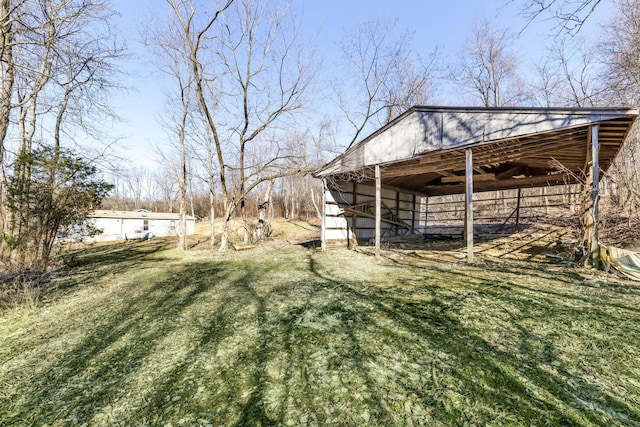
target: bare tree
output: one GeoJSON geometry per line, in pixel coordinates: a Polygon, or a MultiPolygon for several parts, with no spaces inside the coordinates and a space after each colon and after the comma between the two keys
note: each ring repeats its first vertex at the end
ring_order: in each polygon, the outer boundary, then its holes
{"type": "MultiPolygon", "coordinates": [[[[603,54],[604,67],[601,77],[607,89],[607,97],[610,103],[616,105],[628,105],[637,106],[640,101],[640,2],[636,0],[615,0],[613,14],[608,24],[604,29],[604,35],[598,47],[603,54]]],[[[613,201],[619,209],[628,212],[629,222],[633,217],[637,218],[640,205],[640,166],[640,133],[638,126],[634,126],[608,175],[614,195],[613,201]]]]}
{"type": "MultiPolygon", "coordinates": [[[[474,23],[471,37],[467,38],[457,62],[450,67],[449,76],[464,93],[469,102],[487,107],[499,107],[518,106],[524,103],[530,98],[524,82],[519,76],[519,62],[518,57],[513,48],[514,37],[506,30],[492,27],[488,21],[482,20],[474,23]]],[[[500,199],[506,208],[507,201],[503,190],[494,193],[496,207],[500,199]]]]}
{"type": "MultiPolygon", "coordinates": [[[[0,70],[2,78],[2,83],[0,95],[0,164],[2,171],[2,175],[0,178],[0,205],[2,206],[3,220],[5,219],[4,214],[5,188],[6,178],[4,165],[5,153],[5,139],[9,130],[12,107],[13,88],[15,84],[16,66],[13,56],[14,45],[16,36],[14,18],[12,14],[13,5],[11,0],[0,0],[0,33],[1,37],[0,42],[0,70]]],[[[5,220],[2,225],[6,224],[5,220]]]]}
{"type": "MultiPolygon", "coordinates": [[[[320,218],[321,214],[319,207],[320,200],[315,196],[323,194],[319,180],[312,179],[310,175],[286,177],[282,180],[280,189],[284,204],[285,216],[290,219],[297,219],[304,215],[307,219],[310,213],[320,218]]],[[[289,151],[296,154],[295,158],[309,168],[321,166],[324,162],[323,155],[327,145],[328,134],[327,123],[322,123],[319,130],[308,129],[304,132],[296,131],[287,136],[285,140],[289,151]]]]}
{"type": "Polygon", "coordinates": [[[537,81],[531,85],[532,96],[541,106],[594,107],[605,103],[603,96],[605,89],[599,76],[601,72],[596,54],[597,50],[581,38],[576,36],[572,38],[555,39],[553,45],[548,49],[545,62],[536,68],[538,76],[537,81]]]}
{"type": "Polygon", "coordinates": [[[407,30],[395,39],[392,34],[395,26],[385,20],[375,20],[362,23],[342,44],[341,49],[346,65],[346,79],[340,79],[340,84],[335,84],[334,89],[342,110],[353,131],[349,147],[363,137],[366,130],[386,124],[411,106],[425,103],[432,97],[435,87],[433,75],[437,56],[436,51],[426,60],[414,55],[410,49],[413,36],[407,30]]]}
{"type": "MultiPolygon", "coordinates": [[[[196,165],[196,172],[192,175],[207,185],[208,198],[208,214],[210,226],[210,246],[213,250],[216,244],[215,233],[215,208],[217,176],[219,176],[217,169],[215,146],[212,140],[210,129],[206,126],[201,128],[193,127],[191,137],[192,144],[190,152],[196,165]]],[[[194,119],[206,124],[201,114],[194,119]]]]}
{"type": "Polygon", "coordinates": [[[191,65],[185,55],[188,50],[188,45],[182,36],[182,29],[174,20],[168,19],[165,25],[157,29],[153,36],[146,43],[154,47],[156,55],[156,67],[172,81],[169,90],[175,90],[166,94],[168,100],[165,114],[168,122],[165,126],[169,129],[169,133],[175,141],[179,155],[178,163],[171,162],[173,174],[178,184],[179,194],[179,208],[178,249],[187,250],[186,228],[188,179],[187,174],[187,142],[189,131],[190,118],[195,110],[195,102],[194,77],[191,65]]]}
{"type": "Polygon", "coordinates": [[[541,107],[551,107],[557,104],[557,93],[561,90],[562,82],[556,66],[553,61],[548,59],[540,64],[535,64],[534,66],[532,83],[530,83],[532,101],[541,107]]]}
{"type": "Polygon", "coordinates": [[[513,37],[508,31],[492,28],[488,21],[477,21],[472,30],[472,36],[466,40],[457,63],[453,65],[449,75],[453,81],[469,95],[483,106],[491,107],[512,106],[520,105],[529,98],[524,83],[520,78],[518,70],[519,65],[518,58],[512,47],[513,37]]]}
{"type": "Polygon", "coordinates": [[[181,29],[181,35],[187,48],[185,54],[192,73],[196,98],[212,137],[217,159],[224,210],[224,224],[219,250],[226,250],[228,246],[229,223],[238,205],[244,218],[244,199],[257,185],[279,177],[298,173],[297,169],[291,169],[283,160],[291,158],[278,144],[277,133],[281,125],[303,106],[302,97],[310,83],[312,75],[309,61],[304,57],[297,29],[283,4],[265,1],[231,0],[212,9],[187,0],[167,0],[181,29]]]}
{"type": "Polygon", "coordinates": [[[167,164],[164,167],[154,172],[153,177],[154,181],[159,193],[160,198],[164,203],[166,207],[163,209],[170,213],[174,213],[176,199],[179,198],[176,182],[174,179],[168,179],[172,174],[170,168],[167,164]]]}
{"type": "MultiPolygon", "coordinates": [[[[520,3],[520,9],[521,13],[530,23],[537,19],[554,19],[557,23],[558,33],[564,33],[574,35],[580,31],[585,23],[592,15],[596,9],[602,2],[602,0],[527,0],[520,3]]],[[[517,0],[507,0],[512,3],[517,0]]]]}
{"type": "Polygon", "coordinates": [[[613,103],[628,105],[637,105],[640,101],[640,2],[636,0],[614,0],[614,14],[604,29],[604,37],[598,47],[603,54],[603,61],[606,65],[602,77],[609,89],[609,97],[613,103]]]}
{"type": "MultiPolygon", "coordinates": [[[[28,215],[9,216],[6,207],[6,191],[10,180],[25,183],[26,187],[19,189],[27,194],[30,190],[31,166],[27,159],[37,147],[54,156],[50,163],[55,165],[64,145],[79,144],[78,136],[97,136],[95,119],[113,116],[108,104],[107,93],[116,86],[114,79],[117,72],[113,66],[122,54],[109,25],[111,14],[108,0],[63,0],[35,1],[1,0],[0,5],[0,24],[3,33],[0,38],[2,85],[0,92],[0,162],[2,169],[0,180],[0,215],[2,222],[2,251],[4,256],[7,241],[18,242],[23,229],[33,223],[28,215]],[[54,151],[47,151],[50,146],[54,151]]],[[[10,251],[25,249],[17,243],[10,251]]],[[[55,179],[55,171],[51,172],[50,180],[55,179]]],[[[86,161],[94,161],[87,155],[86,161]]]]}
{"type": "MultiPolygon", "coordinates": [[[[581,52],[578,61],[574,61],[574,70],[588,70],[588,73],[580,72],[572,74],[573,83],[570,87],[575,99],[581,105],[603,104],[608,105],[637,105],[640,100],[640,3],[636,0],[612,0],[613,11],[595,49],[586,55],[579,48],[573,50],[581,52]],[[593,72],[594,57],[601,62],[600,69],[593,72]],[[587,85],[580,83],[587,81],[587,85]]],[[[628,136],[625,144],[605,177],[603,187],[610,188],[608,202],[619,212],[627,211],[629,226],[640,208],[640,194],[636,189],[640,187],[640,180],[638,164],[640,157],[640,138],[636,125],[628,136]]],[[[529,0],[522,5],[521,13],[532,21],[546,15],[558,23],[558,36],[574,35],[578,33],[597,8],[605,2],[601,0],[529,0]]]]}

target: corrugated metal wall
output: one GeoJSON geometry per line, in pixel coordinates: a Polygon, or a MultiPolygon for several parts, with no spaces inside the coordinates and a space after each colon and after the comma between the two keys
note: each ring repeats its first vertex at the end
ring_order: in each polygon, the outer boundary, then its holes
{"type": "MultiPolygon", "coordinates": [[[[344,246],[349,247],[358,244],[368,244],[369,240],[375,238],[375,219],[356,215],[344,211],[345,208],[366,203],[371,203],[370,215],[375,214],[375,187],[367,184],[354,182],[336,181],[329,184],[325,190],[324,214],[323,218],[325,246],[329,247],[344,246]]],[[[382,215],[393,215],[398,221],[406,224],[410,227],[418,228],[421,219],[420,210],[421,198],[413,195],[383,188],[381,193],[382,203],[382,215]]],[[[381,226],[381,232],[383,239],[397,235],[401,232],[406,234],[408,230],[382,221],[381,226]]]]}

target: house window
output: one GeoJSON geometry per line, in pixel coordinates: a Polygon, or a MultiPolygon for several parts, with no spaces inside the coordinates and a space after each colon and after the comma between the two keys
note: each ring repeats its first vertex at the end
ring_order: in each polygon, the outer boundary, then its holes
{"type": "Polygon", "coordinates": [[[149,220],[145,219],[144,221],[143,219],[143,229],[144,231],[148,231],[149,229],[149,220]]]}
{"type": "Polygon", "coordinates": [[[175,220],[171,220],[170,223],[170,229],[171,231],[175,231],[176,227],[176,222],[175,220]]]}

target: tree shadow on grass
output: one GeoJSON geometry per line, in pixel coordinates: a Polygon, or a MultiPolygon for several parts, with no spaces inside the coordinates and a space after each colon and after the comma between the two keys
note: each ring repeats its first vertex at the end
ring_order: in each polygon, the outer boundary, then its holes
{"type": "Polygon", "coordinates": [[[116,264],[120,266],[124,263],[129,263],[146,259],[162,251],[171,249],[173,241],[165,238],[156,238],[149,240],[133,240],[95,246],[71,253],[69,257],[73,258],[73,267],[81,267],[98,264],[107,266],[116,264]]]}
{"type": "MultiPolygon", "coordinates": [[[[121,397],[121,384],[126,383],[128,374],[140,368],[157,349],[160,342],[175,331],[177,325],[171,320],[197,301],[198,297],[216,286],[216,282],[191,282],[188,275],[181,277],[180,271],[174,271],[173,275],[150,286],[140,293],[111,311],[105,310],[104,315],[91,325],[81,324],[73,325],[86,331],[80,341],[63,344],[65,331],[52,331],[51,335],[57,336],[58,344],[65,347],[56,349],[56,357],[51,361],[41,352],[35,352],[24,364],[35,368],[37,374],[29,384],[26,394],[22,396],[23,404],[15,414],[19,418],[36,424],[47,423],[54,419],[73,423],[92,419],[95,411],[105,407],[121,397]]],[[[214,268],[208,268],[205,273],[224,281],[224,274],[214,268]]]]}
{"type": "MultiPolygon", "coordinates": [[[[605,279],[593,281],[592,285],[580,275],[570,268],[547,272],[544,264],[509,262],[494,262],[487,260],[475,266],[470,266],[471,270],[466,269],[466,264],[461,264],[458,269],[451,267],[444,267],[434,262],[430,262],[414,253],[405,251],[398,257],[385,257],[388,261],[401,267],[406,267],[429,270],[433,273],[453,275],[465,279],[472,278],[471,282],[479,283],[478,272],[494,273],[501,276],[499,281],[501,286],[510,286],[525,290],[534,288],[537,293],[548,295],[551,299],[558,298],[562,300],[573,300],[577,303],[583,303],[589,305],[602,305],[598,295],[588,290],[604,291],[607,306],[633,311],[640,312],[640,306],[625,303],[625,297],[640,297],[640,286],[633,282],[616,280],[612,277],[609,281],[605,279]],[[536,287],[536,282],[551,282],[555,285],[567,285],[565,286],[554,286],[536,287]],[[419,263],[406,261],[409,259],[415,260],[419,263]],[[611,297],[619,295],[620,299],[615,299],[611,297]],[[522,278],[526,280],[517,280],[522,278]]],[[[486,285],[491,285],[495,282],[490,274],[485,274],[482,280],[486,285]]]]}
{"type": "MultiPolygon", "coordinates": [[[[497,271],[491,281],[477,278],[474,270],[453,271],[435,266],[412,267],[396,263],[359,280],[338,271],[348,261],[298,248],[289,253],[257,255],[241,259],[204,260],[183,264],[167,264],[162,275],[123,298],[112,309],[89,316],[95,323],[77,325],[79,332],[60,322],[42,333],[55,334],[65,345],[58,349],[45,339],[22,355],[22,361],[0,376],[0,382],[14,385],[8,394],[0,395],[0,422],[15,425],[47,424],[136,425],[234,425],[238,426],[301,425],[446,425],[525,424],[578,425],[635,424],[640,422],[640,412],[630,404],[638,396],[621,399],[622,390],[611,390],[567,364],[567,351],[558,345],[564,334],[573,333],[577,341],[590,338],[584,330],[571,331],[564,319],[584,320],[590,303],[567,292],[540,293],[534,301],[532,289],[497,271]],[[556,330],[545,331],[529,325],[558,322],[556,330]],[[31,368],[30,377],[23,382],[18,378],[31,368]]],[[[83,316],[82,307],[76,307],[67,317],[83,316]]],[[[614,329],[623,319],[612,319],[607,328],[614,329]]],[[[366,269],[370,259],[361,256],[362,269],[366,269]]]]}
{"type": "MultiPolygon", "coordinates": [[[[478,281],[479,270],[463,266],[459,269],[443,268],[436,265],[419,267],[438,275],[446,283],[467,283],[464,291],[440,304],[442,313],[450,335],[456,338],[440,342],[443,348],[449,348],[459,355],[466,355],[471,365],[483,368],[467,376],[459,376],[466,384],[483,383],[481,373],[488,367],[487,383],[495,396],[489,400],[510,402],[515,396],[519,403],[511,413],[525,415],[529,409],[534,419],[546,419],[562,424],[582,424],[586,422],[601,424],[619,423],[635,425],[640,419],[640,410],[633,403],[637,398],[626,399],[625,388],[619,388],[618,380],[633,384],[638,372],[625,372],[627,377],[614,375],[601,381],[593,381],[599,370],[606,371],[611,367],[597,359],[609,356],[610,350],[617,346],[632,348],[640,335],[628,329],[621,332],[620,326],[639,316],[638,306],[621,300],[609,288],[606,295],[597,296],[584,294],[577,286],[558,286],[555,280],[551,286],[545,281],[554,279],[543,278],[539,271],[510,270],[502,264],[494,276],[489,270],[482,276],[490,278],[478,281]],[[487,310],[487,322],[470,328],[460,323],[470,315],[460,309],[465,306],[488,307],[497,305],[498,312],[487,310]],[[503,336],[488,341],[481,333],[494,322],[500,311],[505,312],[503,336]],[[511,385],[501,390],[495,378],[508,381],[511,385]],[[562,348],[567,341],[578,344],[578,348],[562,348]],[[589,348],[601,347],[601,352],[594,355],[590,354],[589,348]],[[506,270],[514,276],[501,277],[506,270]],[[567,409],[581,416],[572,417],[567,409]],[[469,351],[460,351],[460,344],[469,351]],[[547,328],[540,328],[540,324],[547,324],[547,328]],[[563,418],[556,416],[564,412],[563,418]],[[581,328],[574,327],[582,322],[581,328]]],[[[409,313],[432,309],[422,303],[417,306],[400,301],[398,307],[409,313]]],[[[400,292],[395,287],[383,296],[386,301],[397,301],[400,292]]],[[[391,262],[407,267],[396,258],[391,262]]],[[[476,391],[486,395],[486,389],[476,391]]]]}
{"type": "Polygon", "coordinates": [[[91,247],[69,254],[68,269],[62,272],[61,277],[56,279],[54,290],[58,288],[72,288],[79,285],[90,285],[107,275],[115,276],[123,271],[136,268],[146,262],[153,260],[157,262],[169,261],[160,254],[165,251],[173,248],[171,240],[161,238],[146,241],[140,240],[121,242],[91,247]]]}

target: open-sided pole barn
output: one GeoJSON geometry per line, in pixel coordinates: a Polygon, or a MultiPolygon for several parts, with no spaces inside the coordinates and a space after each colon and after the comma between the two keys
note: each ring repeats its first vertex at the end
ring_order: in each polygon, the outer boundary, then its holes
{"type": "Polygon", "coordinates": [[[322,247],[355,245],[357,241],[373,239],[379,254],[382,233],[388,236],[416,233],[419,227],[421,201],[430,196],[465,194],[465,235],[469,260],[473,260],[473,194],[487,191],[574,184],[579,176],[587,176],[592,198],[588,210],[589,242],[594,260],[597,254],[599,182],[602,175],[611,165],[638,115],[638,110],[625,108],[575,109],[557,108],[487,108],[465,107],[417,107],[410,109],[321,168],[315,175],[324,182],[322,233],[322,247]]]}

